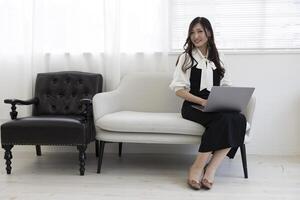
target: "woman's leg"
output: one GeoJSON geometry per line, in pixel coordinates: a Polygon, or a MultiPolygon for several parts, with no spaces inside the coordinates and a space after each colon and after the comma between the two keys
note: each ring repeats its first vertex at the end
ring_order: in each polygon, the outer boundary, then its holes
{"type": "Polygon", "coordinates": [[[227,154],[230,150],[230,148],[228,148],[224,149],[218,150],[214,152],[212,157],[207,167],[206,166],[205,174],[203,176],[203,180],[204,178],[206,179],[210,182],[212,183],[214,180],[215,175],[216,171],[220,165],[222,161],[223,161],[227,154]]]}
{"type": "Polygon", "coordinates": [[[189,181],[190,180],[194,180],[198,182],[200,182],[201,177],[203,172],[204,167],[206,164],[211,154],[211,152],[199,152],[194,162],[190,168],[188,176],[189,181]]]}

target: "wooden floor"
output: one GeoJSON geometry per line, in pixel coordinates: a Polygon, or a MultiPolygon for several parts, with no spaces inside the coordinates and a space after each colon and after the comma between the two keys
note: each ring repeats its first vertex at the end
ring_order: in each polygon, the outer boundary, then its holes
{"type": "Polygon", "coordinates": [[[88,154],[85,176],[79,176],[78,165],[78,155],[75,153],[62,153],[46,152],[40,157],[35,156],[32,152],[14,152],[14,156],[12,165],[13,170],[11,175],[6,175],[4,158],[0,164],[0,199],[3,200],[26,200],[69,199],[94,200],[99,199],[142,200],[159,199],[163,200],[170,199],[175,200],[195,199],[200,200],[225,199],[229,200],[236,199],[266,200],[267,199],[277,200],[294,199],[300,200],[300,156],[287,157],[271,156],[248,156],[249,179],[244,179],[240,157],[239,155],[233,160],[226,159],[217,173],[213,189],[209,191],[193,191],[188,188],[186,184],[186,179],[187,169],[193,160],[193,156],[189,155],[143,154],[125,154],[120,158],[114,154],[108,154],[104,155],[102,174],[96,174],[97,160],[93,154],[88,154]]]}

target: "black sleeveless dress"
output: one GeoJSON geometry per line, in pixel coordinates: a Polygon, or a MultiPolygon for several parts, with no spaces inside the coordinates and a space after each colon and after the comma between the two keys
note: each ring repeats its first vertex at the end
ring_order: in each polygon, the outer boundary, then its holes
{"type": "MultiPolygon", "coordinates": [[[[193,121],[202,125],[206,128],[202,136],[201,143],[199,148],[199,152],[207,152],[214,151],[226,148],[232,147],[230,151],[227,155],[228,157],[233,158],[239,146],[243,145],[246,129],[246,120],[245,116],[241,113],[237,112],[203,112],[199,110],[192,107],[193,103],[188,101],[184,101],[182,106],[181,113],[183,118],[193,121]]],[[[191,67],[190,84],[190,93],[201,98],[206,99],[208,98],[210,92],[206,89],[200,91],[201,75],[202,70],[195,67],[191,67]]],[[[217,70],[213,70],[213,86],[220,86],[220,78],[217,72],[217,70]]]]}

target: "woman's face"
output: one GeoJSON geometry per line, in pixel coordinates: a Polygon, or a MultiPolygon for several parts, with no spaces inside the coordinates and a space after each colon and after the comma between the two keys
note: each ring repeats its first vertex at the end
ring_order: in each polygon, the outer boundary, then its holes
{"type": "Polygon", "coordinates": [[[207,43],[208,39],[205,33],[204,29],[200,23],[197,23],[192,29],[192,31],[190,37],[191,40],[195,47],[199,48],[204,47],[207,43]]]}

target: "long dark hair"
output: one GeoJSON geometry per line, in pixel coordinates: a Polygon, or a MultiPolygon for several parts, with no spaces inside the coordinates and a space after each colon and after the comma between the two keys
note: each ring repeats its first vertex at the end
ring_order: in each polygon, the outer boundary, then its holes
{"type": "MultiPolygon", "coordinates": [[[[216,67],[217,72],[222,79],[226,70],[221,66],[220,62],[219,54],[215,44],[214,35],[213,30],[211,24],[207,18],[203,17],[195,17],[197,18],[193,19],[189,26],[188,35],[188,36],[185,43],[183,47],[185,51],[181,54],[185,54],[185,60],[183,66],[182,64],[182,69],[185,73],[187,69],[194,67],[198,64],[197,62],[192,55],[192,52],[195,46],[194,45],[191,40],[191,36],[193,28],[197,23],[201,24],[204,29],[205,34],[208,39],[208,60],[213,61],[216,67]],[[210,35],[207,35],[209,31],[210,35]]],[[[177,66],[179,60],[179,56],[176,63],[177,66]]]]}

